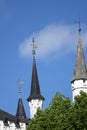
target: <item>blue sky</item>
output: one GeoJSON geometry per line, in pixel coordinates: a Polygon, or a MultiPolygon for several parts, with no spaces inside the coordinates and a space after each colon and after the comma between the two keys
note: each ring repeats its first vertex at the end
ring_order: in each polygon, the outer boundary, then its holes
{"type": "Polygon", "coordinates": [[[86,50],[87,52],[87,14],[86,16],[87,8],[87,0],[18,0],[0,0],[0,108],[10,113],[15,114],[16,112],[18,97],[18,87],[17,83],[18,79],[23,80],[25,83],[22,88],[22,96],[25,109],[28,117],[29,117],[29,109],[28,104],[26,100],[29,95],[30,91],[31,80],[32,66],[32,49],[30,45],[32,42],[32,37],[35,37],[35,41],[38,45],[37,53],[36,58],[38,74],[41,90],[42,95],[45,97],[44,108],[46,108],[57,91],[63,94],[72,98],[71,86],[70,82],[72,78],[73,71],[75,60],[76,49],[78,36],[78,25],[74,21],[78,21],[79,15],[79,9],[80,11],[81,24],[82,32],[82,39],[85,52],[85,57],[87,57],[86,50]]]}

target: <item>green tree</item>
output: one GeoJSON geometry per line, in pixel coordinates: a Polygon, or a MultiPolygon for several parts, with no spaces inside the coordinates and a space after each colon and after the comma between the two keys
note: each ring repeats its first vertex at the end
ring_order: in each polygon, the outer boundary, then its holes
{"type": "Polygon", "coordinates": [[[72,107],[73,113],[72,111],[73,117],[72,116],[73,123],[73,128],[77,130],[87,130],[87,93],[86,93],[82,91],[81,90],[80,95],[76,96],[75,99],[74,104],[73,102],[72,107]]]}
{"type": "Polygon", "coordinates": [[[27,130],[87,130],[87,94],[81,91],[80,95],[76,96],[75,99],[74,103],[71,102],[70,99],[59,93],[56,93],[56,94],[53,98],[51,102],[51,103],[48,108],[47,108],[43,111],[42,111],[38,109],[37,113],[33,119],[31,120],[30,121],[28,125],[27,130]]]}

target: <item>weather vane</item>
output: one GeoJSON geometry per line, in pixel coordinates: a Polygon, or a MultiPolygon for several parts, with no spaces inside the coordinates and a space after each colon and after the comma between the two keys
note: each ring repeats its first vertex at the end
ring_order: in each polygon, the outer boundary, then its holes
{"type": "Polygon", "coordinates": [[[19,80],[17,81],[18,87],[19,98],[21,98],[22,88],[23,83],[24,85],[24,81],[23,80],[19,80]]]}
{"type": "Polygon", "coordinates": [[[36,48],[38,47],[35,43],[34,37],[33,39],[32,37],[32,42],[31,47],[32,45],[32,50],[33,60],[35,58],[36,52],[36,48]]]}

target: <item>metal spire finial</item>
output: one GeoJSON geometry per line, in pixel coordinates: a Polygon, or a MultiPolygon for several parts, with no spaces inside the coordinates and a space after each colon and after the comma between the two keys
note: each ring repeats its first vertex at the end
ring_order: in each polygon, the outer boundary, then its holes
{"type": "Polygon", "coordinates": [[[17,81],[18,87],[19,98],[21,98],[22,88],[23,83],[24,85],[24,81],[23,80],[19,80],[17,81]]]}
{"type": "Polygon", "coordinates": [[[79,36],[81,31],[80,19],[80,14],[79,17],[78,23],[79,27],[78,32],[79,30],[79,36]]]}
{"type": "Polygon", "coordinates": [[[36,48],[38,47],[35,43],[34,37],[33,39],[32,37],[32,42],[31,47],[32,45],[32,50],[33,60],[35,58],[36,52],[36,48]]]}
{"type": "Polygon", "coordinates": [[[78,21],[75,21],[76,24],[78,24],[78,28],[79,34],[80,36],[81,29],[81,25],[80,14],[80,10],[79,13],[79,17],[78,21]]]}

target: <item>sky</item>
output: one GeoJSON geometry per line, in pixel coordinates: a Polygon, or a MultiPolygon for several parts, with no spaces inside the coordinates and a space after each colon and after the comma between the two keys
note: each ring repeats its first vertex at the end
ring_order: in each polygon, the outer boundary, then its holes
{"type": "Polygon", "coordinates": [[[39,82],[42,95],[45,97],[43,108],[44,109],[49,106],[52,98],[56,92],[59,92],[70,98],[72,101],[72,94],[71,83],[75,61],[77,43],[78,41],[78,21],[80,15],[81,29],[82,29],[81,34],[84,49],[85,53],[85,60],[87,57],[87,14],[86,16],[87,8],[87,0],[14,0],[0,0],[0,109],[4,110],[14,115],[16,114],[17,105],[19,96],[18,93],[18,87],[17,80],[22,80],[25,82],[22,86],[22,98],[26,113],[27,117],[29,117],[29,108],[28,104],[27,99],[30,93],[31,82],[32,66],[32,49],[31,45],[33,36],[35,39],[35,44],[39,45],[36,51],[36,60],[39,82]]]}

